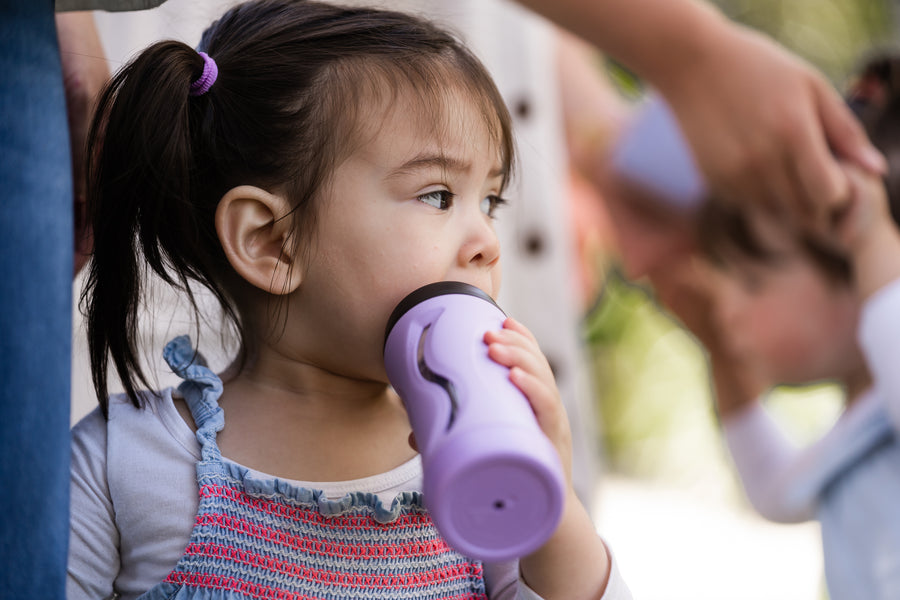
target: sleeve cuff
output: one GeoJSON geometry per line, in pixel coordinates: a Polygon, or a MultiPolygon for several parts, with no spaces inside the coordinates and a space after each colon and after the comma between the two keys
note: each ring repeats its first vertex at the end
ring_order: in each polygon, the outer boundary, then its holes
{"type": "Polygon", "coordinates": [[[610,573],[606,589],[600,600],[632,600],[632,595],[627,585],[618,568],[618,563],[608,545],[607,550],[610,562],[610,573]]]}
{"type": "Polygon", "coordinates": [[[895,309],[900,303],[900,278],[877,290],[864,304],[861,311],[858,336],[860,344],[868,356],[873,350],[880,349],[884,342],[892,339],[891,333],[900,330],[900,315],[895,309]]]}
{"type": "MultiPolygon", "coordinates": [[[[617,562],[608,544],[604,541],[610,564],[610,572],[606,588],[600,600],[632,600],[631,593],[619,571],[617,562]]],[[[520,575],[517,596],[517,600],[543,600],[541,596],[534,592],[525,582],[520,575]]]]}

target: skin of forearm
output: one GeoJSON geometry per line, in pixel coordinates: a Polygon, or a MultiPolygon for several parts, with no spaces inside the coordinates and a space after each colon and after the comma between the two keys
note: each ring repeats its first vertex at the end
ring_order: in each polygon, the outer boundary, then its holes
{"type": "Polygon", "coordinates": [[[695,0],[576,0],[519,0],[522,4],[541,14],[600,48],[658,87],[664,87],[671,76],[710,52],[716,45],[718,36],[736,27],[711,5],[695,0]]]}
{"type": "Polygon", "coordinates": [[[719,419],[724,422],[740,414],[755,403],[763,390],[761,385],[753,386],[746,381],[742,380],[740,367],[727,364],[729,359],[718,359],[712,356],[710,363],[714,399],[719,419]]]}
{"type": "Polygon", "coordinates": [[[594,47],[560,28],[557,32],[557,67],[568,151],[574,167],[598,186],[602,180],[601,174],[606,170],[608,151],[627,120],[630,109],[625,99],[617,93],[603,71],[600,61],[601,56],[594,47]]]}
{"type": "Polygon", "coordinates": [[[886,221],[877,230],[866,235],[858,246],[852,251],[858,293],[862,301],[867,299],[878,290],[892,281],[900,278],[900,232],[890,223],[886,221]]]}
{"type": "Polygon", "coordinates": [[[104,51],[92,13],[87,11],[81,12],[65,12],[56,14],[56,23],[68,95],[90,105],[99,89],[104,85],[109,77],[109,70],[104,51]],[[85,65],[78,68],[65,68],[68,64],[85,65]]]}
{"type": "Polygon", "coordinates": [[[607,585],[610,571],[609,555],[590,518],[572,489],[567,494],[566,505],[561,522],[555,533],[541,549],[520,561],[522,576],[531,589],[547,600],[591,600],[602,597],[607,585]]]}
{"type": "Polygon", "coordinates": [[[97,95],[110,77],[110,71],[92,12],[62,12],[55,15],[65,89],[71,151],[74,199],[73,208],[75,222],[74,273],[78,272],[88,260],[92,244],[85,200],[85,145],[97,95]]]}

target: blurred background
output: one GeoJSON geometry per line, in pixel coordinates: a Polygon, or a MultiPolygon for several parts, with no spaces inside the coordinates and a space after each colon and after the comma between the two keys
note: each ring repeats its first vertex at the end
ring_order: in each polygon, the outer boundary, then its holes
{"type": "MultiPolygon", "coordinates": [[[[746,502],[721,438],[709,390],[705,358],[693,339],[654,304],[652,289],[640,282],[627,282],[618,271],[615,245],[601,227],[584,237],[579,251],[586,298],[594,301],[584,312],[584,331],[591,357],[605,472],[599,484],[595,510],[600,528],[617,553],[624,574],[637,599],[724,599],[826,600],[818,525],[779,525],[760,519],[746,502]]],[[[894,46],[900,32],[900,1],[878,0],[718,0],[715,4],[733,19],[768,34],[822,70],[841,92],[864,55],[878,47],[894,46]]],[[[779,389],[768,404],[798,445],[809,443],[830,427],[841,410],[841,390],[826,384],[804,389],[779,389]]],[[[604,67],[621,92],[633,98],[641,95],[641,84],[618,64],[606,60],[604,67]]],[[[580,188],[580,193],[590,197],[591,190],[580,188]]]]}
{"type": "MultiPolygon", "coordinates": [[[[756,516],[743,497],[719,433],[708,384],[705,357],[692,338],[654,304],[652,289],[642,282],[626,281],[619,272],[616,244],[597,191],[573,175],[568,182],[565,243],[576,332],[583,359],[590,407],[575,414],[576,426],[596,437],[582,446],[592,471],[590,500],[598,529],[609,542],[637,600],[711,599],[825,600],[819,533],[816,524],[775,525],[756,516]]],[[[840,91],[867,50],[894,43],[900,31],[900,0],[720,0],[715,3],[731,18],[765,32],[822,70],[840,91]]],[[[112,70],[117,69],[133,52],[159,37],[178,37],[194,45],[203,27],[230,2],[212,2],[216,9],[181,0],[170,0],[159,10],[124,15],[96,14],[112,70]]],[[[827,384],[800,390],[778,390],[769,403],[799,445],[811,441],[832,424],[840,411],[841,391],[827,384]]],[[[73,420],[93,408],[81,320],[76,308],[73,377],[73,420]]],[[[627,103],[639,99],[642,84],[616,62],[597,56],[596,67],[627,103]]],[[[158,328],[151,346],[157,348],[181,327],[169,305],[163,302],[146,317],[158,328]]],[[[75,280],[76,299],[83,280],[75,280]]]]}

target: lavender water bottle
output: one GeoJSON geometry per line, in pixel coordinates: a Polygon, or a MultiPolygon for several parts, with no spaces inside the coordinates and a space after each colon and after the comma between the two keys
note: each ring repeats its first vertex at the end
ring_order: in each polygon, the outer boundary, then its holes
{"type": "Polygon", "coordinates": [[[460,282],[440,282],[419,288],[399,303],[388,321],[385,348],[385,363],[389,380],[405,404],[423,460],[425,502],[439,531],[453,548],[470,557],[487,561],[502,561],[524,556],[539,548],[556,529],[563,509],[564,481],[558,453],[540,429],[526,397],[508,380],[509,369],[489,359],[483,337],[486,330],[501,330],[505,315],[489,296],[477,288],[460,282]]]}

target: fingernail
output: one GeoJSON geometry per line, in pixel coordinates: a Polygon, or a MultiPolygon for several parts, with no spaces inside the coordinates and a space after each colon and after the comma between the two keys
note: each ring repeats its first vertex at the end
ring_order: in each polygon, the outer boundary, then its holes
{"type": "Polygon", "coordinates": [[[868,147],[863,150],[861,158],[865,166],[869,169],[879,174],[886,174],[888,170],[888,166],[887,161],[883,154],[873,147],[868,147]]]}

